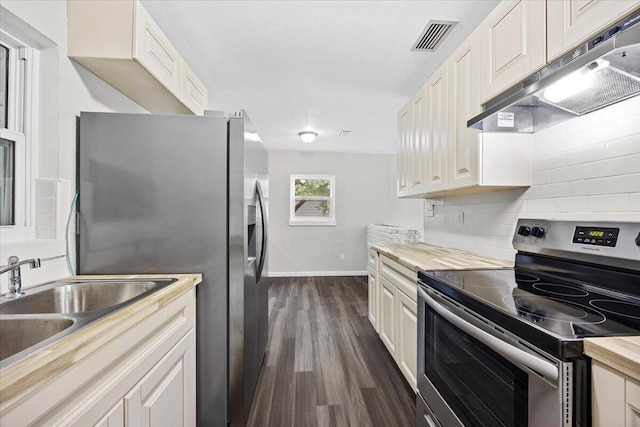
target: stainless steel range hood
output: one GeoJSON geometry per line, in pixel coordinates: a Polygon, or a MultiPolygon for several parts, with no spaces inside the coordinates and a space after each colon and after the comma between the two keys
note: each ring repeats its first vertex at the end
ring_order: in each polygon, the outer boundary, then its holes
{"type": "Polygon", "coordinates": [[[640,94],[640,12],[616,25],[537,72],[516,86],[484,105],[484,112],[468,121],[467,126],[485,132],[505,132],[532,133],[565,120],[589,113],[617,102],[640,94]]]}

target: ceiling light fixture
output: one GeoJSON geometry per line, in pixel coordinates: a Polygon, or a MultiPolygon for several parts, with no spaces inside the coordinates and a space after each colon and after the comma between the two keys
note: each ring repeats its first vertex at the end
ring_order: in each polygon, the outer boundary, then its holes
{"type": "Polygon", "coordinates": [[[303,131],[298,133],[298,135],[303,142],[307,144],[308,144],[314,141],[318,135],[318,133],[314,131],[303,131]]]}

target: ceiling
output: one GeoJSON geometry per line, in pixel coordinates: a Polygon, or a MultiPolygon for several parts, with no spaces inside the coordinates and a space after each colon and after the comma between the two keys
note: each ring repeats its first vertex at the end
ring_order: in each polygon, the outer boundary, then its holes
{"type": "Polygon", "coordinates": [[[209,90],[209,109],[231,112],[245,108],[269,150],[297,150],[323,152],[396,153],[396,112],[495,6],[499,0],[459,1],[237,1],[142,0],[148,11],[209,90]],[[460,21],[435,52],[414,52],[410,50],[430,19],[460,21]],[[311,145],[302,143],[296,133],[307,129],[317,130],[319,136],[311,145]],[[352,130],[350,137],[338,137],[340,130],[352,130]]]}

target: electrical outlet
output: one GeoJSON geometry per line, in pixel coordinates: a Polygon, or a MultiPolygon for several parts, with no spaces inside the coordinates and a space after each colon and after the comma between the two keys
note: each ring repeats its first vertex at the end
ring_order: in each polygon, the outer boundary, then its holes
{"type": "Polygon", "coordinates": [[[456,223],[460,224],[464,224],[464,213],[462,212],[457,212],[456,211],[455,216],[456,223]]]}
{"type": "Polygon", "coordinates": [[[432,204],[425,204],[425,211],[424,209],[425,216],[430,217],[434,217],[434,205],[432,204]]]}
{"type": "Polygon", "coordinates": [[[340,255],[340,260],[344,261],[345,259],[345,255],[346,254],[342,253],[340,255]]]}

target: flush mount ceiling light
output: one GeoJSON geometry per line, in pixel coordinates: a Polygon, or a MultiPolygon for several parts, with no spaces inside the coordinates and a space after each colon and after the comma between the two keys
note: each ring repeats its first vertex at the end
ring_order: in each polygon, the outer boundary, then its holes
{"type": "Polygon", "coordinates": [[[308,144],[314,141],[318,135],[318,133],[314,131],[303,131],[298,133],[298,135],[303,142],[307,144],[308,144]]]}

